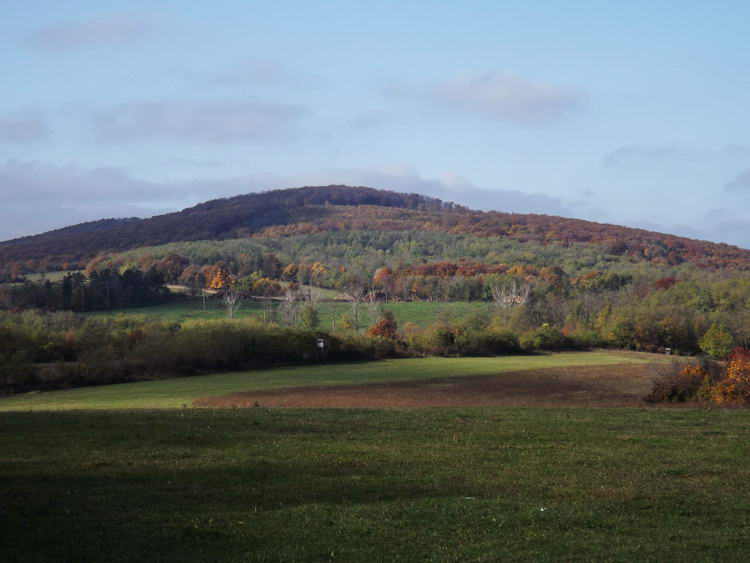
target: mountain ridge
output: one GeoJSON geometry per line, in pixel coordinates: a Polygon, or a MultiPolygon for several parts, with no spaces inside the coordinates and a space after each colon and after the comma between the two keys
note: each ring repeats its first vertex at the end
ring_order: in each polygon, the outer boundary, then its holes
{"type": "Polygon", "coordinates": [[[104,219],[69,226],[43,233],[0,242],[0,263],[44,260],[54,263],[82,263],[100,254],[174,242],[255,237],[265,238],[326,231],[363,229],[397,231],[424,230],[489,237],[495,236],[546,244],[555,243],[564,245],[578,242],[603,246],[612,254],[631,256],[635,259],[670,264],[690,262],[702,267],[750,269],[750,250],[722,243],[716,243],[617,225],[549,215],[510,213],[495,211],[476,211],[454,203],[423,195],[390,191],[361,186],[328,185],[272,190],[210,200],[179,211],[143,219],[136,218],[104,219]]]}

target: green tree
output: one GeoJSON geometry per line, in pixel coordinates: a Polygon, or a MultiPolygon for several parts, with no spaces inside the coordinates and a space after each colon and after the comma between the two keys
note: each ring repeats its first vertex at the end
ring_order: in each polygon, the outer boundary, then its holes
{"type": "Polygon", "coordinates": [[[724,358],[730,353],[734,346],[733,338],[730,332],[725,328],[717,323],[714,323],[700,340],[699,344],[702,351],[716,358],[724,358]]]}

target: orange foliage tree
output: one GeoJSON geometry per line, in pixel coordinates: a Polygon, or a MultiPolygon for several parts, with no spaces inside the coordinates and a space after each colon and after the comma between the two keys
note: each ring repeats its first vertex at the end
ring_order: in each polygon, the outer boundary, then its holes
{"type": "Polygon", "coordinates": [[[712,400],[717,404],[723,405],[734,404],[740,404],[750,402],[750,350],[744,348],[738,347],[729,356],[725,378],[716,385],[712,391],[712,400]]]}
{"type": "Polygon", "coordinates": [[[397,325],[393,313],[390,311],[384,311],[382,319],[368,329],[368,336],[373,337],[378,337],[390,340],[396,339],[397,335],[397,325]]]}

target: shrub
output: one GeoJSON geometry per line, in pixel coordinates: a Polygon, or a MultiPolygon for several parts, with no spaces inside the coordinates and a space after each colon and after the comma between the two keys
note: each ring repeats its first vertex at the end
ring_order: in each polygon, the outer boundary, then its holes
{"type": "Polygon", "coordinates": [[[0,389],[10,388],[14,387],[23,388],[33,385],[36,381],[36,371],[26,352],[22,350],[18,350],[14,352],[0,355],[0,389]]]}
{"type": "Polygon", "coordinates": [[[611,326],[606,335],[606,339],[607,343],[615,347],[624,348],[633,348],[635,345],[634,338],[635,332],[635,328],[633,324],[630,320],[622,319],[617,319],[611,326]]]}
{"type": "Polygon", "coordinates": [[[526,332],[521,335],[520,342],[521,348],[526,351],[549,350],[559,350],[568,347],[568,342],[562,333],[560,329],[546,324],[546,323],[540,327],[526,332]]]}
{"type": "Polygon", "coordinates": [[[578,328],[565,335],[567,339],[567,345],[572,348],[582,350],[589,349],[600,346],[604,344],[599,334],[594,329],[588,329],[578,328]]]}
{"type": "Polygon", "coordinates": [[[505,330],[478,330],[474,331],[466,331],[458,334],[455,339],[455,349],[458,354],[464,356],[491,356],[505,354],[513,354],[521,352],[518,338],[513,332],[505,330]]]}
{"type": "Polygon", "coordinates": [[[307,303],[302,307],[301,316],[302,323],[303,327],[309,330],[314,330],[318,327],[320,323],[320,319],[319,314],[316,308],[311,304],[307,303]]]}
{"type": "Polygon", "coordinates": [[[455,346],[456,336],[456,332],[450,325],[443,323],[435,323],[419,333],[414,334],[410,342],[413,349],[417,354],[436,355],[455,355],[456,351],[455,346]]]}
{"type": "Polygon", "coordinates": [[[655,364],[651,366],[654,376],[651,393],[644,397],[645,401],[653,403],[670,402],[684,402],[696,400],[710,400],[710,388],[722,378],[722,369],[720,364],[706,360],[697,363],[685,364],[676,360],[668,364],[655,364]]]}
{"type": "Polygon", "coordinates": [[[35,312],[26,312],[19,315],[0,313],[0,388],[17,391],[36,387],[46,388],[100,384],[228,369],[239,369],[288,363],[330,360],[354,360],[393,357],[404,353],[404,345],[387,339],[348,334],[338,338],[313,330],[266,325],[250,319],[238,320],[189,321],[181,325],[135,318],[101,317],[77,317],[73,321],[35,312]],[[38,381],[34,380],[38,362],[60,362],[57,366],[45,365],[47,376],[38,381]],[[329,342],[326,356],[321,354],[316,342],[321,337],[329,342]]]}

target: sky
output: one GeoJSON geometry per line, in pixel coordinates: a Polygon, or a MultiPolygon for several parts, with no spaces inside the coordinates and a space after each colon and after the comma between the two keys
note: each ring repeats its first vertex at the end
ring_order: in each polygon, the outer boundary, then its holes
{"type": "Polygon", "coordinates": [[[518,2],[488,1],[211,1],[2,0],[0,42],[0,241],[77,223],[109,217],[145,217],[180,209],[209,199],[276,188],[343,183],[427,194],[478,209],[552,214],[637,227],[750,247],[750,109],[747,102],[750,89],[750,3],[743,1],[518,2]]]}

